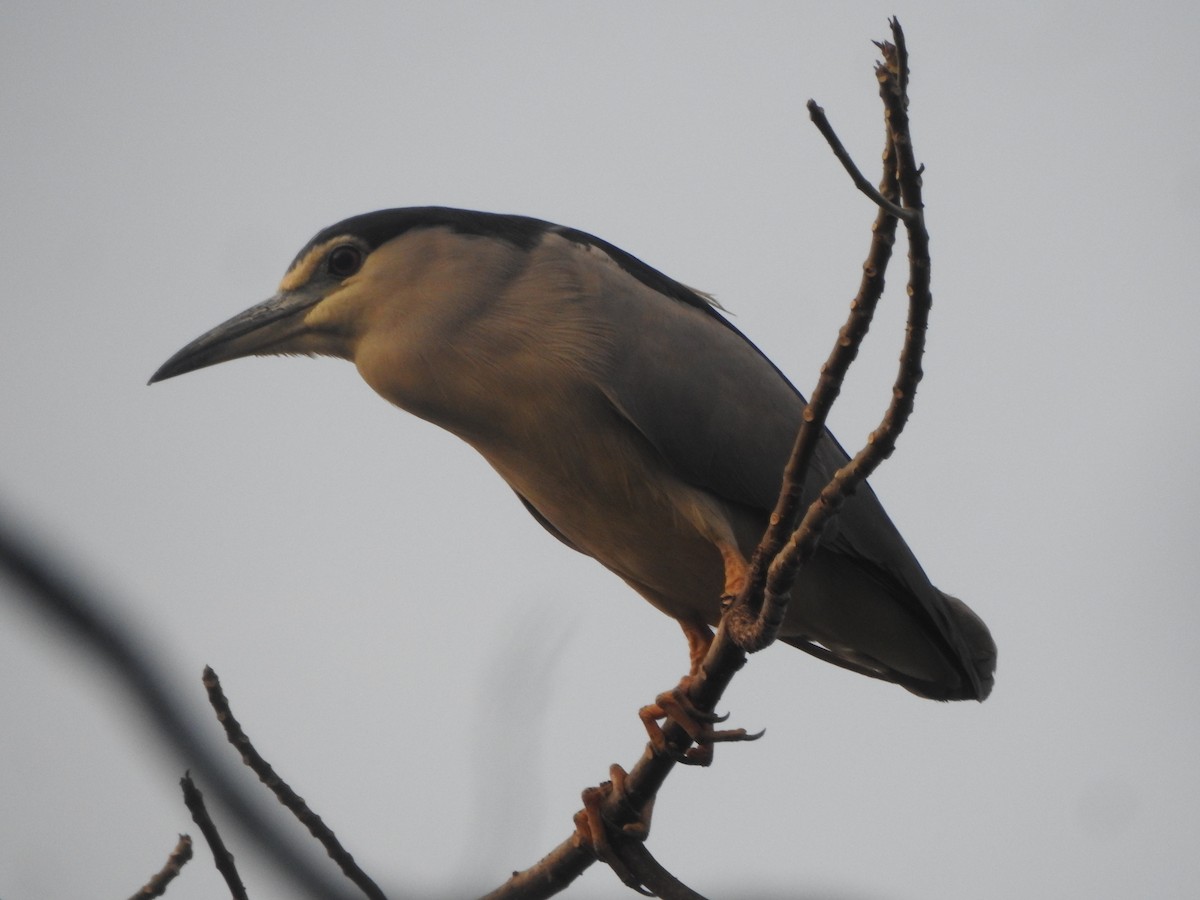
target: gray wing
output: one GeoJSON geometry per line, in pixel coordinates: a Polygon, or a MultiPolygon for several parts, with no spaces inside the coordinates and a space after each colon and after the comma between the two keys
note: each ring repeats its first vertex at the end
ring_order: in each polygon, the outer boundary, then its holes
{"type": "MultiPolygon", "coordinates": [[[[605,388],[611,402],[686,482],[761,514],[764,523],[778,496],[783,469],[791,451],[806,401],[752,343],[706,304],[685,304],[648,291],[635,302],[619,303],[623,338],[605,388]]],[[[869,486],[863,484],[847,502],[822,539],[821,552],[836,554],[870,577],[895,602],[906,607],[928,637],[943,647],[943,653],[968,684],[948,690],[948,696],[986,697],[995,650],[983,624],[964,605],[934,588],[869,486]]],[[[848,457],[827,430],[820,441],[803,495],[807,504],[848,457]]],[[[891,679],[886,673],[842,659],[832,660],[824,647],[796,645],[865,674],[891,679]]]]}

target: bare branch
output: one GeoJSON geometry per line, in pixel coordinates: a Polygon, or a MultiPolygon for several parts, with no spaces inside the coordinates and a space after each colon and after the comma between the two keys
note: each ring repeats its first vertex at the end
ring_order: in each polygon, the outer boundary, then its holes
{"type": "Polygon", "coordinates": [[[181,834],[177,843],[161,870],[149,879],[145,885],[129,899],[132,900],[149,900],[163,895],[171,881],[178,876],[183,866],[192,858],[193,852],[191,838],[185,834],[181,834]]]}
{"type": "Polygon", "coordinates": [[[342,846],[334,833],[306,803],[274,770],[256,749],[234,716],[214,669],[205,666],[203,680],[209,700],[230,742],[240,753],[243,761],[309,831],[322,845],[348,878],[368,897],[374,900],[386,900],[385,895],[372,879],[358,866],[351,853],[342,846]]]}
{"type": "Polygon", "coordinates": [[[786,611],[787,599],[800,567],[813,555],[824,528],[848,496],[894,451],[897,439],[913,410],[916,388],[922,376],[921,362],[932,299],[929,290],[930,264],[921,193],[921,170],[915,162],[907,112],[907,55],[899,22],[893,18],[890,22],[897,44],[880,43],[885,60],[876,67],[888,130],[888,149],[884,176],[898,187],[905,211],[904,221],[909,244],[909,306],[905,340],[891,400],[879,426],[869,435],[866,444],[847,465],[838,470],[811,505],[782,552],[770,563],[762,610],[753,628],[747,628],[748,650],[759,649],[772,641],[786,611]]]}
{"type": "MultiPolygon", "coordinates": [[[[880,189],[876,190],[866,182],[815,102],[808,105],[812,118],[853,180],[879,207],[858,293],[809,402],[785,474],[784,485],[768,529],[755,554],[745,589],[728,607],[697,675],[688,684],[687,697],[700,712],[711,712],[748,653],[763,648],[775,639],[797,571],[814,551],[823,529],[846,498],[890,452],[911,411],[917,384],[930,302],[928,240],[924,227],[920,189],[920,171],[913,156],[907,116],[907,56],[899,23],[890,21],[895,44],[883,44],[884,62],[877,69],[884,98],[887,132],[880,189]],[[904,347],[890,405],[864,448],[825,485],[801,519],[799,510],[805,477],[831,407],[869,326],[882,292],[898,220],[904,221],[910,245],[909,312],[904,347]]],[[[663,782],[692,740],[682,726],[668,717],[662,732],[670,752],[656,753],[651,744],[625,778],[613,780],[598,807],[600,825],[611,829],[605,856],[615,853],[626,879],[657,888],[672,897],[697,897],[621,833],[644,818],[663,782]]],[[[580,860],[578,833],[528,871],[520,873],[487,898],[545,898],[566,887],[590,861],[580,860]]],[[[596,839],[587,849],[594,855],[596,839]]]]}
{"type": "Polygon", "coordinates": [[[244,886],[238,874],[232,853],[227,848],[208,812],[201,793],[192,780],[189,774],[185,774],[180,782],[185,803],[211,850],[216,867],[226,882],[233,900],[248,900],[244,886]]]}
{"type": "MultiPolygon", "coordinates": [[[[829,412],[840,393],[842,382],[868,331],[885,286],[885,277],[895,239],[896,219],[882,204],[872,227],[872,236],[858,293],[851,303],[849,312],[808,403],[792,454],[785,469],[780,498],[770,520],[770,524],[752,559],[750,574],[742,594],[734,603],[729,623],[740,645],[753,652],[772,643],[786,611],[786,597],[791,587],[779,579],[769,594],[766,583],[768,569],[779,557],[797,526],[801,495],[813,454],[825,428],[829,412]]],[[[879,192],[885,199],[898,196],[893,144],[889,136],[883,153],[884,169],[879,192]]],[[[806,558],[793,557],[792,580],[806,558]]]]}
{"type": "Polygon", "coordinates": [[[485,896],[480,900],[545,900],[563,891],[595,861],[596,857],[587,849],[580,846],[573,835],[561,843],[534,865],[522,871],[513,872],[508,881],[485,896]]]}
{"type": "MultiPolygon", "coordinates": [[[[843,485],[817,501],[824,512],[810,519],[811,506],[797,529],[800,498],[812,456],[845,376],[867,332],[885,286],[885,276],[894,243],[897,217],[909,222],[918,211],[897,207],[894,201],[899,195],[895,140],[886,106],[884,115],[889,124],[883,157],[883,171],[879,190],[863,191],[879,200],[879,212],[875,220],[860,287],[807,406],[793,452],[784,473],[784,485],[768,529],[752,560],[751,572],[741,596],[736,600],[729,620],[739,643],[752,653],[772,643],[786,613],[787,599],[798,571],[815,550],[822,529],[858,481],[843,485]],[[768,583],[767,572],[773,572],[768,583]]],[[[812,101],[808,104],[815,123],[861,190],[863,179],[818,106],[812,101]]]]}

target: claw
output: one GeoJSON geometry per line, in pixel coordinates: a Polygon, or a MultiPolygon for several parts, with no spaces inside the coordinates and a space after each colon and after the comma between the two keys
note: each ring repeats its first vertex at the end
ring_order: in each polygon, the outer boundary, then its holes
{"type": "Polygon", "coordinates": [[[693,765],[708,766],[712,760],[712,744],[720,742],[758,740],[766,731],[750,734],[743,728],[715,730],[711,725],[726,721],[729,715],[720,716],[697,708],[686,694],[689,679],[685,679],[675,688],[657,696],[654,703],[640,709],[639,715],[647,731],[652,749],[656,754],[669,756],[678,762],[693,765]],[[662,728],[658,723],[658,719],[666,719],[679,725],[696,745],[684,751],[668,742],[662,728]]]}
{"type": "Polygon", "coordinates": [[[610,866],[627,886],[646,896],[654,896],[653,892],[647,890],[633,873],[613,846],[614,840],[633,840],[644,841],[648,835],[653,807],[652,800],[639,815],[628,803],[622,804],[635,819],[619,827],[605,817],[603,809],[606,799],[614,793],[624,801],[624,785],[627,774],[623,768],[615,764],[610,769],[611,781],[607,781],[598,786],[585,789],[582,793],[583,808],[574,817],[576,832],[574,838],[576,846],[588,846],[598,859],[610,866]]]}
{"type": "MultiPolygon", "coordinates": [[[[714,725],[727,721],[729,716],[700,709],[692,702],[688,692],[693,679],[702,671],[704,660],[713,640],[713,633],[703,621],[679,620],[688,642],[690,665],[689,671],[676,688],[658,695],[653,703],[641,708],[639,714],[649,737],[652,750],[656,755],[665,756],[685,764],[707,766],[712,762],[712,743],[730,741],[755,740],[762,736],[763,732],[751,735],[743,729],[713,729],[714,725]],[[696,746],[684,749],[668,742],[659,721],[665,719],[681,727],[696,746]]],[[[731,550],[726,556],[727,587],[726,596],[731,598],[737,594],[744,576],[745,563],[731,550]]]]}

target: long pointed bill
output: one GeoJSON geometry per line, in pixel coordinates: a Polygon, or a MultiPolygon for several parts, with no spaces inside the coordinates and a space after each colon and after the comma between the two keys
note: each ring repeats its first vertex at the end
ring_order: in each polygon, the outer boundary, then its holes
{"type": "Polygon", "coordinates": [[[299,290],[279,293],[233,317],[194,340],[172,356],[149,379],[150,384],[223,362],[251,355],[266,355],[283,351],[280,346],[294,339],[304,331],[304,313],[321,299],[321,295],[299,290]]]}

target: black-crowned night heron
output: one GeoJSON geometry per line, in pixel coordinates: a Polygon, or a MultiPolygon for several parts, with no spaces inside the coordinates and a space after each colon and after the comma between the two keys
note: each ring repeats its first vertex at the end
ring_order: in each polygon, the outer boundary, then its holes
{"type": "MultiPolygon", "coordinates": [[[[245,355],[324,354],[352,361],[367,384],[391,403],[445,428],[473,446],[509,484],[532,515],[561,542],[599,561],[685,629],[696,666],[721,611],[721,596],[736,593],[776,499],[806,401],[772,363],[715,310],[711,300],[592,235],[531,218],[438,208],[384,210],[350,218],[320,232],[298,253],[274,296],[218,326],[180,350],[154,374],[151,383],[245,355]]],[[[796,583],[779,638],[828,661],[938,700],[984,699],[992,688],[996,651],[987,627],[966,605],[933,587],[870,488],[864,484],[845,504],[796,583]]],[[[823,435],[804,492],[808,501],[847,457],[831,434],[823,435]]]]}

